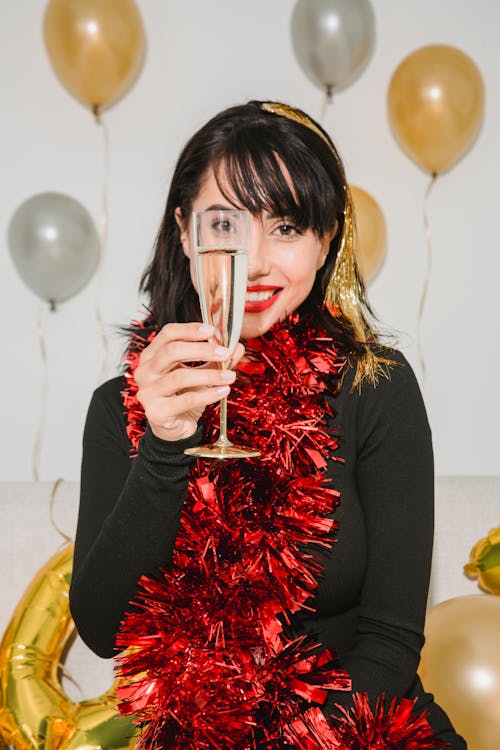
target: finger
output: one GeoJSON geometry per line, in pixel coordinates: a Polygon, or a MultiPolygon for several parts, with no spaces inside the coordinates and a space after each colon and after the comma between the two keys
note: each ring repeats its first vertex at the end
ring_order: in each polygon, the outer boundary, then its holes
{"type": "Polygon", "coordinates": [[[186,362],[206,362],[220,364],[226,361],[229,357],[229,350],[214,343],[200,342],[173,341],[166,345],[147,360],[141,359],[134,375],[139,386],[148,385],[166,373],[171,371],[186,362]]]}
{"type": "Polygon", "coordinates": [[[233,383],[236,377],[236,373],[232,370],[227,370],[196,368],[177,368],[159,378],[147,386],[142,386],[139,392],[141,400],[149,400],[155,397],[172,396],[186,390],[220,386],[227,384],[233,383]]]}
{"type": "Polygon", "coordinates": [[[151,366],[159,373],[168,372],[177,367],[182,363],[195,362],[220,363],[227,361],[231,354],[228,349],[219,345],[215,342],[205,342],[173,341],[157,352],[154,357],[150,362],[151,366]]]}
{"type": "Polygon", "coordinates": [[[168,343],[179,340],[184,341],[200,341],[207,340],[213,335],[214,331],[213,326],[197,322],[192,322],[188,323],[169,323],[164,326],[149,345],[143,351],[141,357],[141,361],[146,361],[151,358],[168,343]]]}
{"type": "MultiPolygon", "coordinates": [[[[240,341],[236,346],[233,355],[229,364],[229,368],[234,368],[243,356],[245,352],[245,347],[240,341]]],[[[209,362],[199,366],[198,369],[218,367],[218,362],[209,362]]]]}
{"type": "Polygon", "coordinates": [[[230,386],[219,386],[211,388],[205,388],[197,390],[192,390],[179,395],[166,398],[163,406],[155,409],[155,414],[153,420],[151,414],[148,414],[148,419],[158,424],[163,424],[168,422],[168,420],[174,418],[191,410],[200,408],[216,402],[229,394],[230,390],[230,386]]]}

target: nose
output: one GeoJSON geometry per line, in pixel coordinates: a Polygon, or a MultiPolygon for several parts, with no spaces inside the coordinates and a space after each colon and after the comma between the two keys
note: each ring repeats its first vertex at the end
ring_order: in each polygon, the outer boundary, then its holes
{"type": "Polygon", "coordinates": [[[255,219],[254,218],[250,223],[248,258],[248,276],[249,280],[255,280],[269,275],[270,271],[270,259],[264,231],[261,222],[255,219]]]}

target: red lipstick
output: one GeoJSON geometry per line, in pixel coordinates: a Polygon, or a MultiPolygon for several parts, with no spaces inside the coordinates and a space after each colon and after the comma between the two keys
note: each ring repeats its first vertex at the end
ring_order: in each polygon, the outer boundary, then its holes
{"type": "Polygon", "coordinates": [[[280,289],[280,287],[264,285],[247,285],[247,292],[271,291],[276,289],[280,289]]]}
{"type": "Polygon", "coordinates": [[[259,285],[247,286],[247,292],[258,292],[280,290],[267,299],[258,301],[252,301],[246,300],[244,309],[246,313],[259,313],[271,307],[284,289],[275,286],[259,285]]]}

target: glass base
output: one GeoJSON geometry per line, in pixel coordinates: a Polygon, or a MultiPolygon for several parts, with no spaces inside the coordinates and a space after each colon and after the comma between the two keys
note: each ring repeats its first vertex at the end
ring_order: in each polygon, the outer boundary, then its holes
{"type": "Polygon", "coordinates": [[[184,450],[185,454],[206,458],[230,459],[256,457],[260,456],[261,452],[245,446],[227,445],[220,445],[214,443],[194,447],[184,450]]]}

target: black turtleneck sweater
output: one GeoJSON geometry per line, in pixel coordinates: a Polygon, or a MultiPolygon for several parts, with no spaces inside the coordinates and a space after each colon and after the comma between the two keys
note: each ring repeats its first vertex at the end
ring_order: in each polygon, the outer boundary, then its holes
{"type": "MultiPolygon", "coordinates": [[[[354,370],[347,372],[335,404],[334,427],[340,432],[341,444],[336,453],[344,462],[329,460],[328,473],[342,497],[335,515],[339,525],[336,544],[323,559],[325,567],[313,604],[317,612],[295,615],[293,626],[296,633],[311,630],[325,646],[336,646],[341,666],[351,674],[353,691],[365,691],[371,696],[418,697],[417,709],[428,708],[430,722],[439,737],[449,743],[449,750],[466,750],[465,742],[454,732],[444,712],[423,689],[416,674],[422,643],[432,547],[434,485],[431,435],[422,398],[413,372],[401,352],[387,351],[398,364],[375,387],[368,384],[350,393],[354,370]]],[[[193,458],[184,455],[183,449],[200,443],[201,427],[192,437],[176,442],[162,441],[148,427],[140,443],[137,457],[131,460],[122,397],[124,378],[118,376],[96,390],[91,400],[84,432],[80,506],[70,598],[71,611],[81,637],[93,651],[106,658],[116,654],[115,637],[141,575],[155,575],[160,567],[167,567],[175,542],[193,458]]],[[[334,704],[350,705],[350,693],[333,693],[323,707],[326,715],[337,713],[334,704]]]]}

